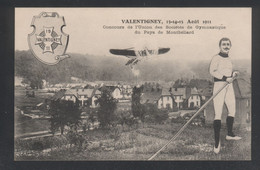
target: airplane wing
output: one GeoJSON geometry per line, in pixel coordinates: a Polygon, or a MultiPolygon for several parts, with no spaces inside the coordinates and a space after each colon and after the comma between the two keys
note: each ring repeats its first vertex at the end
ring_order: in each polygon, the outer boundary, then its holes
{"type": "Polygon", "coordinates": [[[117,55],[130,56],[136,56],[135,51],[134,50],[126,49],[110,49],[110,53],[117,55]]]}
{"type": "Polygon", "coordinates": [[[158,54],[162,54],[166,53],[171,49],[169,48],[159,48],[158,50],[158,54]]]}
{"type": "MultiPolygon", "coordinates": [[[[131,50],[132,48],[128,49],[110,49],[110,53],[114,54],[115,55],[121,55],[131,58],[133,58],[134,55],[136,58],[137,54],[140,54],[142,56],[148,56],[149,54],[153,55],[157,53],[153,53],[151,52],[147,49],[138,51],[132,50],[131,50]]],[[[169,48],[159,48],[158,51],[157,55],[158,54],[162,54],[166,53],[171,49],[169,48]]]]}

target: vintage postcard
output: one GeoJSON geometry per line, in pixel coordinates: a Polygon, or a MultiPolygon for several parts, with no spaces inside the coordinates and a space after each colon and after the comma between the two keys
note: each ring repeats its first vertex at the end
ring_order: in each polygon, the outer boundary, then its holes
{"type": "Polygon", "coordinates": [[[15,69],[14,124],[14,161],[99,161],[110,160],[114,161],[125,160],[148,161],[211,160],[251,160],[251,98],[252,8],[171,8],[15,8],[15,48],[14,65],[15,69]]]}

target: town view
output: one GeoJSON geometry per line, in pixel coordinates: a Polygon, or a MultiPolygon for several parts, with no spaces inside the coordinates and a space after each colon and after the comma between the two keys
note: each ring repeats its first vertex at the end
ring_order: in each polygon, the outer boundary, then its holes
{"type": "MultiPolygon", "coordinates": [[[[141,62],[133,68],[128,67],[123,64],[127,61],[122,58],[115,57],[83,55],[79,54],[70,54],[71,58],[64,60],[56,66],[46,66],[35,59],[29,51],[15,51],[15,125],[15,160],[146,160],[171,138],[212,95],[213,87],[213,80],[208,71],[209,60],[182,63],[182,60],[172,64],[165,60],[160,60],[141,62]]],[[[212,125],[214,114],[214,110],[212,102],[197,116],[179,138],[166,148],[157,159],[162,160],[198,160],[219,159],[234,160],[238,159],[249,160],[251,153],[250,133],[251,129],[251,84],[250,61],[235,61],[240,74],[237,80],[233,82],[235,91],[237,114],[235,122],[235,130],[245,137],[244,142],[228,144],[233,146],[224,147],[222,157],[217,157],[212,153],[213,145],[212,125]],[[232,156],[226,153],[235,146],[241,150],[232,152],[232,156]]],[[[223,119],[228,110],[224,108],[223,119]]]]}

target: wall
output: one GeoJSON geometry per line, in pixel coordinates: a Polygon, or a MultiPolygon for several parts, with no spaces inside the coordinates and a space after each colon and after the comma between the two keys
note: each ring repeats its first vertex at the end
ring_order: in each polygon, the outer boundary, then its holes
{"type": "Polygon", "coordinates": [[[170,108],[173,109],[173,101],[172,97],[168,96],[163,96],[163,97],[160,98],[158,102],[158,107],[159,109],[166,108],[167,108],[167,104],[170,104],[170,108]],[[168,100],[167,101],[167,97],[170,99],[168,100]]]}
{"type": "Polygon", "coordinates": [[[194,105],[194,106],[199,107],[201,106],[200,98],[199,95],[193,95],[191,96],[190,96],[189,100],[188,107],[192,107],[190,106],[193,101],[194,105]],[[197,104],[198,101],[198,106],[197,104]],[[193,98],[191,97],[193,96],[193,98]]]}

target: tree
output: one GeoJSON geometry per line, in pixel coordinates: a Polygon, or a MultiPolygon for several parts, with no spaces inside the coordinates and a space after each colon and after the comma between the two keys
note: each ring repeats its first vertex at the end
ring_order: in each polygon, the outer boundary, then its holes
{"type": "Polygon", "coordinates": [[[140,103],[141,97],[141,95],[142,87],[139,88],[135,87],[133,88],[132,101],[132,112],[134,117],[139,117],[142,122],[144,122],[144,110],[142,104],[140,103]]]}
{"type": "Polygon", "coordinates": [[[111,92],[109,89],[105,88],[102,91],[101,96],[97,101],[97,102],[100,106],[98,110],[98,114],[97,114],[99,122],[100,122],[100,126],[103,128],[108,127],[111,123],[114,118],[115,117],[114,112],[116,109],[116,99],[112,97],[111,92]]]}
{"type": "Polygon", "coordinates": [[[65,126],[69,126],[72,130],[72,128],[75,128],[76,131],[80,123],[80,112],[79,108],[78,101],[75,103],[72,101],[60,100],[54,101],[53,99],[50,104],[49,114],[51,117],[49,120],[51,125],[50,128],[50,129],[53,134],[60,128],[62,135],[64,132],[64,128],[65,126]]]}
{"type": "Polygon", "coordinates": [[[30,87],[33,89],[42,89],[43,83],[42,79],[41,78],[37,76],[34,76],[30,78],[30,87]]]}

